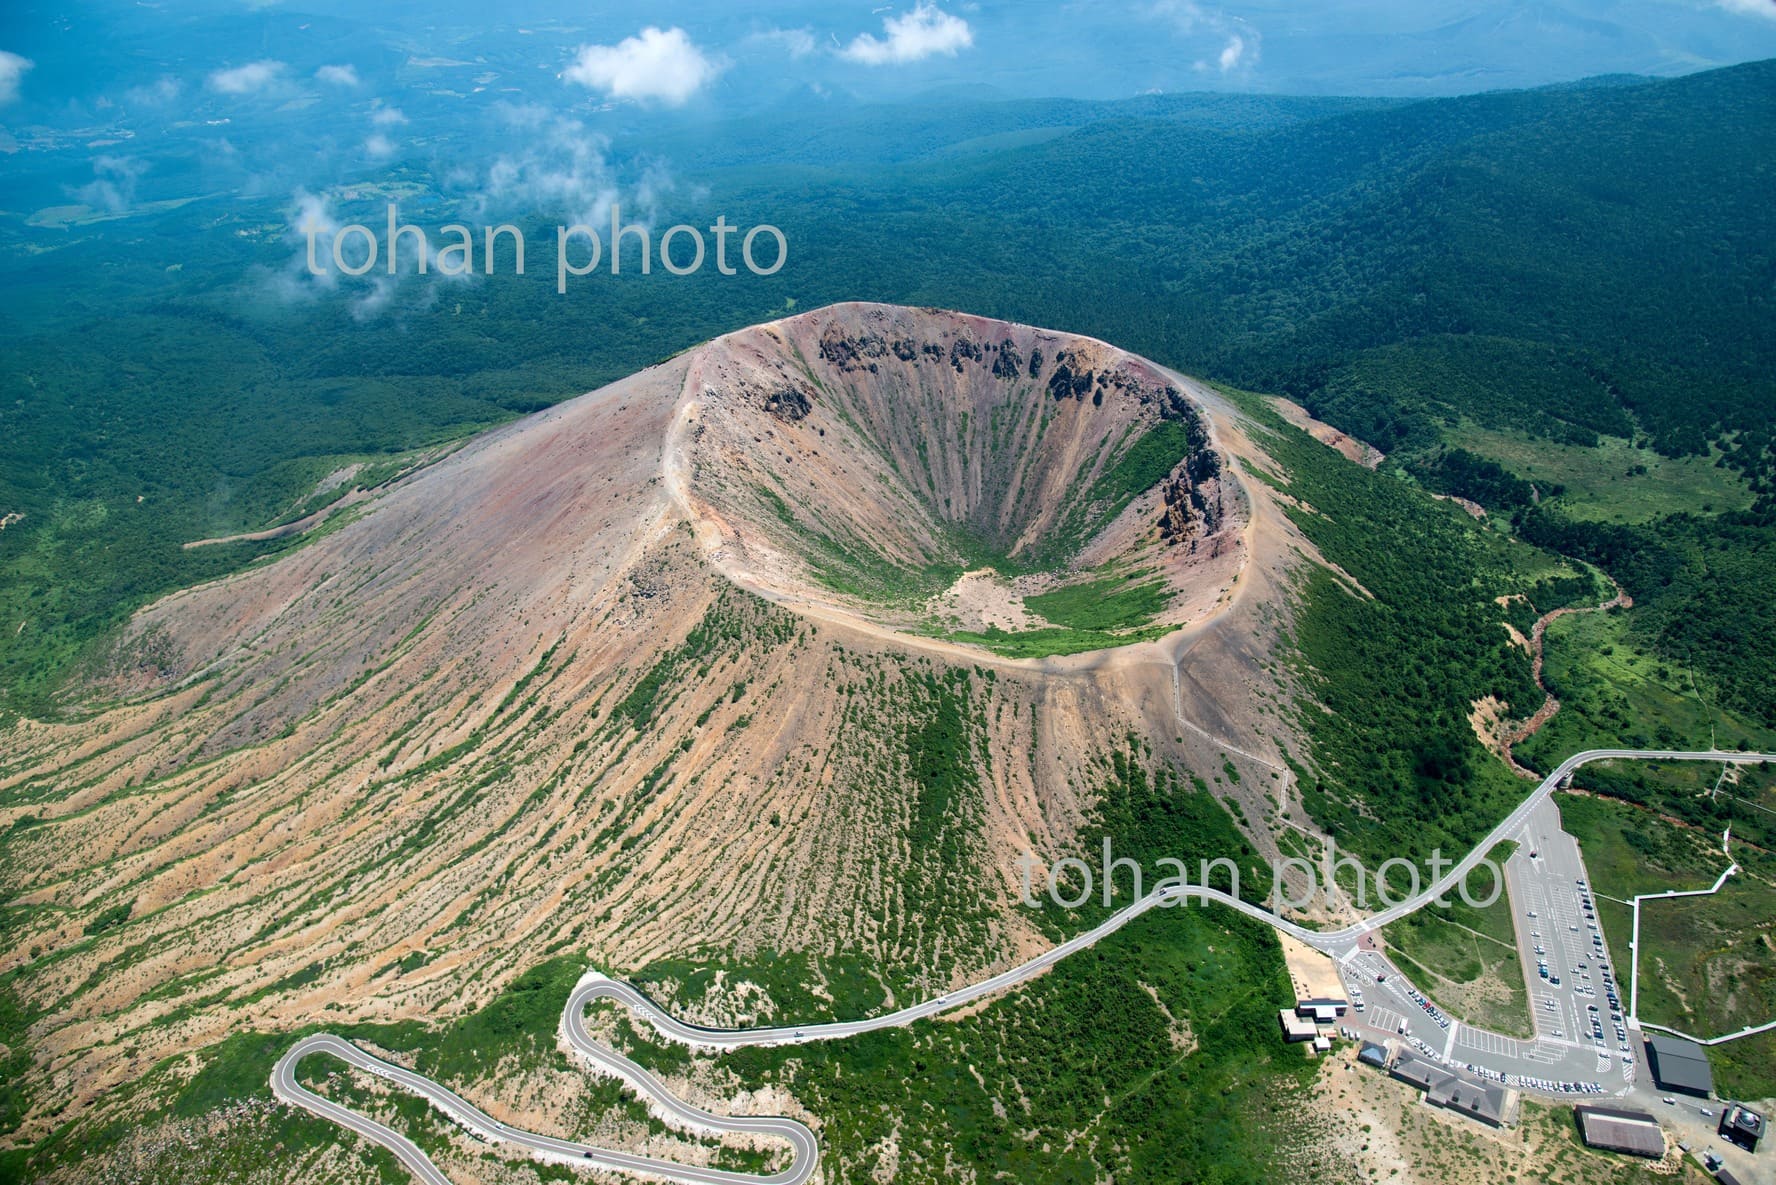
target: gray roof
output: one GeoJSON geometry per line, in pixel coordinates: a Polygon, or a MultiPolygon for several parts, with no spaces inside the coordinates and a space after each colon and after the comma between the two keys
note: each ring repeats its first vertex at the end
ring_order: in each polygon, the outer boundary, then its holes
{"type": "Polygon", "coordinates": [[[1409,1050],[1401,1050],[1388,1072],[1394,1077],[1424,1090],[1428,1102],[1495,1125],[1502,1124],[1509,1094],[1506,1088],[1498,1084],[1477,1082],[1442,1068],[1409,1050]]]}
{"type": "Polygon", "coordinates": [[[1741,1103],[1735,1103],[1728,1109],[1723,1117],[1724,1123],[1755,1137],[1761,1137],[1764,1129],[1763,1118],[1761,1114],[1741,1103]]]}
{"type": "Polygon", "coordinates": [[[1402,1050],[1390,1070],[1391,1075],[1424,1091],[1452,1077],[1446,1072],[1408,1050],[1402,1050]]]}
{"type": "Polygon", "coordinates": [[[1427,1093],[1427,1098],[1432,1104],[1445,1107],[1495,1125],[1503,1123],[1507,1092],[1502,1085],[1476,1082],[1451,1075],[1446,1081],[1434,1085],[1427,1093]]]}
{"type": "Polygon", "coordinates": [[[1575,1106],[1575,1111],[1600,1116],[1629,1120],[1657,1123],[1657,1117],[1650,1113],[1642,1110],[1586,1104],[1575,1106]]]}
{"type": "MultiPolygon", "coordinates": [[[[1409,1050],[1400,1051],[1387,1073],[1424,1091],[1424,1100],[1436,1107],[1446,1107],[1483,1122],[1498,1125],[1504,1124],[1504,1110],[1511,1099],[1511,1091],[1496,1082],[1478,1082],[1443,1068],[1409,1050]]],[[[1363,1057],[1373,1048],[1386,1057],[1387,1049],[1365,1042],[1357,1057],[1363,1057]]]]}
{"type": "Polygon", "coordinates": [[[1712,1092],[1713,1086],[1711,1069],[1704,1050],[1693,1042],[1663,1034],[1652,1034],[1647,1037],[1648,1055],[1655,1081],[1663,1088],[1706,1095],[1712,1092]]]}
{"type": "Polygon", "coordinates": [[[1665,1152],[1665,1140],[1656,1118],[1648,1113],[1614,1108],[1579,1106],[1575,1111],[1585,1143],[1593,1147],[1652,1158],[1662,1157],[1665,1152]]]}
{"type": "Polygon", "coordinates": [[[1374,1042],[1365,1041],[1359,1050],[1358,1057],[1367,1063],[1379,1067],[1386,1067],[1388,1059],[1388,1052],[1385,1046],[1374,1042]]]}
{"type": "Polygon", "coordinates": [[[1317,1028],[1311,1019],[1300,1017],[1290,1009],[1279,1009],[1279,1020],[1287,1040],[1293,1041],[1309,1039],[1317,1034],[1317,1028]]]}

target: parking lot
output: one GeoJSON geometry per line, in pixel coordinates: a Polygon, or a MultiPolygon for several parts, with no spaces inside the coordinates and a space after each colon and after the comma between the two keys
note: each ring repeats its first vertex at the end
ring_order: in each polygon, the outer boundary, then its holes
{"type": "Polygon", "coordinates": [[[1637,1044],[1625,1023],[1619,986],[1576,841],[1561,828],[1557,809],[1551,799],[1532,813],[1506,870],[1525,981],[1529,984],[1532,1016],[1539,1038],[1583,1046],[1594,1055],[1598,1074],[1626,1062],[1631,1075],[1637,1044]]]}
{"type": "Polygon", "coordinates": [[[1578,845],[1562,828],[1554,802],[1546,801],[1528,816],[1505,874],[1535,1038],[1524,1040],[1470,1027],[1445,1014],[1377,950],[1354,949],[1339,959],[1340,972],[1353,1003],[1363,1001],[1346,1022],[1371,1039],[1395,1039],[1449,1068],[1532,1091],[1559,1096],[1624,1094],[1635,1082],[1640,1040],[1624,1023],[1614,966],[1597,920],[1578,845]]]}

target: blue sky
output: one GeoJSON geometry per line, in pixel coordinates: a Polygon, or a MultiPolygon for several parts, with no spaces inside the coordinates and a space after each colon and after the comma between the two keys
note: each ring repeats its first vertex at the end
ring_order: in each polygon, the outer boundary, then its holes
{"type": "Polygon", "coordinates": [[[400,51],[469,61],[493,48],[509,68],[514,54],[531,57],[528,83],[559,80],[619,103],[739,109],[803,89],[884,98],[961,86],[1010,97],[1116,98],[1152,91],[1224,90],[1424,96],[1537,85],[1608,73],[1675,74],[1776,55],[1776,0],[1238,0],[1086,0],[1064,3],[952,0],[894,5],[796,0],[754,4],[693,0],[637,5],[524,0],[362,3],[357,0],[171,0],[33,5],[14,1],[0,17],[0,125],[130,94],[247,95],[266,87],[343,86],[314,74],[323,65],[347,67],[368,78],[400,51]]]}

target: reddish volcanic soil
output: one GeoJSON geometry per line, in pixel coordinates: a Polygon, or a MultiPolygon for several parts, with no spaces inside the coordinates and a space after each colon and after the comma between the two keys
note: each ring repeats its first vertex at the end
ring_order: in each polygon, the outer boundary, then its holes
{"type": "Polygon", "coordinates": [[[1250,470],[1270,467],[1230,406],[1204,386],[1089,339],[930,310],[845,304],[743,331],[486,435],[365,501],[350,520],[275,561],[162,600],[132,622],[98,691],[69,722],[16,724],[0,747],[0,828],[18,827],[2,878],[16,924],[0,966],[33,1010],[38,1107],[22,1134],[40,1134],[161,1060],[248,1029],[459,1015],[550,954],[576,951],[618,972],[667,956],[842,952],[878,963],[892,980],[936,987],[1011,963],[1045,942],[1015,906],[1017,855],[1059,853],[1096,801],[1108,757],[1139,736],[1160,760],[1214,775],[1233,760],[1248,820],[1266,819],[1283,784],[1276,738],[1291,738],[1291,709],[1268,670],[1291,569],[1312,553],[1250,470]],[[913,630],[932,604],[868,584],[869,572],[944,573],[929,592],[973,615],[1015,621],[1021,596],[1111,563],[1151,569],[1167,590],[1164,638],[1065,658],[1013,660],[913,630]],[[960,720],[962,787],[938,818],[918,818],[925,789],[908,754],[941,691],[960,720]],[[1193,441],[1187,459],[1134,498],[1115,494],[1139,440],[1154,431],[1193,441]],[[1021,584],[980,573],[955,581],[980,550],[1030,563],[1021,584]],[[936,826],[949,864],[910,837],[936,826]]]}

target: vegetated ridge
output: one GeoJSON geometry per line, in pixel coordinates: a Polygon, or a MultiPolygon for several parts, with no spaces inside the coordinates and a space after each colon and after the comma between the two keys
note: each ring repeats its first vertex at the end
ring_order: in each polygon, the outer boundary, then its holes
{"type": "Polygon", "coordinates": [[[745,331],[503,428],[381,491],[353,517],[272,563],[164,599],[135,618],[80,719],[14,724],[0,767],[5,888],[15,935],[1,970],[30,1022],[34,1085],[22,1135],[43,1133],[52,1096],[63,1121],[166,1057],[211,1046],[231,1032],[459,1014],[544,957],[570,951],[618,971],[658,961],[844,955],[873,968],[883,1005],[1015,962],[1052,937],[1015,905],[1018,855],[1071,853],[1104,788],[1102,770],[1138,735],[1149,760],[1176,769],[1246,769],[1222,788],[1261,819],[1292,728],[1266,665],[1281,624],[1285,575],[1311,547],[1239,468],[1263,464],[1230,406],[1209,390],[1094,342],[944,313],[845,305],[745,331]],[[1065,619],[1111,580],[1140,585],[1144,622],[1041,626],[1033,657],[1004,656],[930,623],[917,598],[984,556],[1065,619]],[[933,582],[886,589],[846,583],[875,558],[933,582]],[[1044,630],[1099,636],[1103,648],[1062,655],[1044,630]],[[1150,452],[1154,436],[1177,445],[1170,464],[1150,452]],[[919,414],[938,416],[930,437],[912,431],[919,414]]]}

